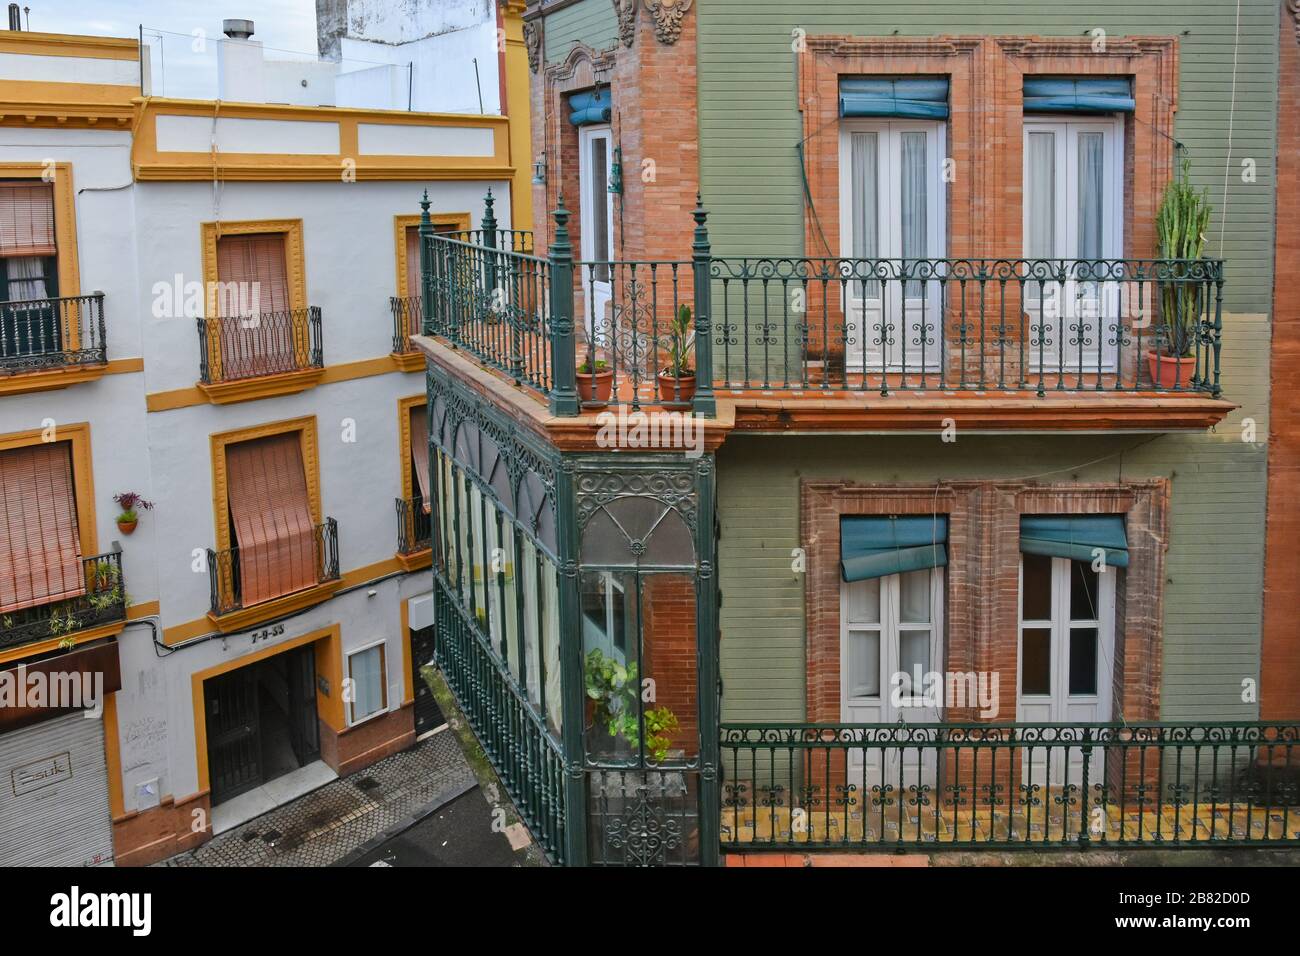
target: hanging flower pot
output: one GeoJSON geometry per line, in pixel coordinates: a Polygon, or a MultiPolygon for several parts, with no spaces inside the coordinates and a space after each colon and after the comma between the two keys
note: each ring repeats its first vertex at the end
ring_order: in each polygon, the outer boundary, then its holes
{"type": "Polygon", "coordinates": [[[152,510],[153,504],[135,492],[123,492],[114,496],[114,500],[122,510],[116,520],[120,532],[125,535],[129,535],[133,533],[138,523],[138,514],[137,509],[152,510]]]}
{"type": "Polygon", "coordinates": [[[125,535],[129,535],[133,533],[137,526],[139,517],[133,516],[129,518],[124,514],[117,518],[117,525],[120,531],[125,535]]]}

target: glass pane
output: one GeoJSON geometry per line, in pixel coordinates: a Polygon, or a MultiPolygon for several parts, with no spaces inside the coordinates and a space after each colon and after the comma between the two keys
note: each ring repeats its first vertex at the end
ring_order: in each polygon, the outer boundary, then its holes
{"type": "Polygon", "coordinates": [[[876,132],[853,133],[851,137],[852,233],[852,256],[856,258],[876,258],[878,254],[878,137],[876,132]]]}
{"type": "Polygon", "coordinates": [[[541,625],[538,585],[539,576],[536,549],[531,541],[520,534],[518,540],[521,560],[514,576],[515,587],[523,587],[523,633],[524,653],[527,675],[527,691],[530,702],[536,707],[540,707],[543,663],[540,653],[539,629],[541,625]]]}
{"type": "Polygon", "coordinates": [[[352,681],[352,718],[353,722],[363,719],[381,710],[383,706],[383,649],[381,644],[354,654],[349,657],[349,676],[352,681]]]}
{"type": "Polygon", "coordinates": [[[624,584],[620,576],[610,572],[584,572],[580,578],[580,603],[582,622],[584,653],[595,650],[624,664],[629,662],[627,634],[627,609],[624,584]]]}
{"type": "Polygon", "coordinates": [[[849,618],[852,623],[867,623],[876,624],[880,623],[880,596],[881,578],[873,578],[847,584],[849,603],[849,618]]]}
{"type": "Polygon", "coordinates": [[[1098,681],[1097,653],[1098,643],[1098,632],[1096,627],[1071,629],[1069,640],[1069,694],[1074,695],[1092,695],[1097,693],[1098,681]]]}
{"type": "Polygon", "coordinates": [[[879,672],[880,666],[880,632],[856,631],[849,634],[849,658],[848,691],[849,697],[877,697],[880,692],[879,672]]]}
{"type": "Polygon", "coordinates": [[[557,733],[563,728],[562,709],[557,572],[554,564],[543,556],[541,563],[542,570],[541,609],[543,624],[543,651],[545,666],[545,691],[547,716],[550,725],[557,733]]]}
{"type": "MultiPolygon", "coordinates": [[[[589,179],[591,186],[590,205],[593,234],[593,255],[596,260],[609,260],[613,258],[608,225],[609,200],[608,185],[608,139],[603,136],[593,136],[590,141],[590,172],[589,179]]],[[[609,282],[610,270],[608,264],[594,268],[594,281],[609,282]]]]}
{"type": "Polygon", "coordinates": [[[1070,621],[1099,621],[1098,602],[1098,594],[1099,576],[1089,561],[1072,560],[1070,571],[1070,621]]]}
{"type": "Polygon", "coordinates": [[[1103,184],[1103,135],[1099,132],[1079,133],[1078,142],[1078,179],[1079,183],[1078,212],[1078,241],[1077,258],[1094,259],[1103,257],[1103,211],[1104,207],[1103,184]]]}
{"type": "Polygon", "coordinates": [[[1049,628],[1024,628],[1022,634],[1021,687],[1021,695],[1048,695],[1051,691],[1051,633],[1049,628]]]}
{"type": "MultiPolygon", "coordinates": [[[[693,574],[658,573],[640,575],[641,599],[640,620],[642,635],[642,675],[645,680],[642,690],[645,723],[644,752],[647,759],[662,762],[693,758],[698,754],[699,729],[696,630],[696,582],[693,574]]],[[[629,624],[629,657],[635,654],[635,624],[629,624]]],[[[632,604],[634,574],[624,575],[628,584],[629,604],[632,604]]]]}
{"type": "Polygon", "coordinates": [[[930,592],[931,588],[931,569],[923,569],[915,571],[907,572],[900,575],[900,623],[905,624],[927,624],[931,622],[930,592]]]}
{"type": "Polygon", "coordinates": [[[916,693],[924,689],[916,683],[918,672],[922,680],[930,668],[930,643],[931,635],[929,630],[901,630],[899,636],[899,661],[900,671],[906,675],[907,680],[902,687],[907,688],[916,685],[916,693]]]}
{"type": "MultiPolygon", "coordinates": [[[[926,132],[904,132],[901,138],[901,254],[903,258],[924,258],[928,254],[927,231],[927,211],[926,132]]],[[[906,284],[905,295],[909,297],[920,297],[922,282],[909,280],[906,284]]]]}
{"type": "Polygon", "coordinates": [[[1027,218],[1026,255],[1030,258],[1051,258],[1055,256],[1056,217],[1055,134],[1051,132],[1029,132],[1027,139],[1027,183],[1026,190],[1027,218]]]}
{"type": "Polygon", "coordinates": [[[1052,560],[1049,556],[1023,553],[1022,616],[1023,621],[1045,621],[1051,619],[1051,590],[1052,560]]]}

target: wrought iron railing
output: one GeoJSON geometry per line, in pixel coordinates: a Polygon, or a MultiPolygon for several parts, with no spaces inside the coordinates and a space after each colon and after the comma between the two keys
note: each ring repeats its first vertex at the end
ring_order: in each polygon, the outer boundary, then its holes
{"type": "Polygon", "coordinates": [[[314,307],[238,316],[199,317],[197,323],[200,346],[200,379],[205,385],[287,373],[323,367],[321,309],[314,307]]]}
{"type": "Polygon", "coordinates": [[[554,863],[565,863],[565,809],[564,766],[561,745],[529,705],[525,693],[508,669],[491,651],[487,640],[443,578],[435,573],[434,584],[437,630],[436,661],[475,735],[536,841],[554,863]]]}
{"type": "Polygon", "coordinates": [[[222,550],[207,549],[207,563],[210,581],[210,606],[213,614],[222,615],[260,604],[286,594],[340,579],[337,521],[327,517],[324,523],[312,527],[310,541],[302,543],[289,540],[265,542],[254,549],[242,549],[238,546],[222,550]]]}
{"type": "Polygon", "coordinates": [[[721,830],[724,853],[748,850],[1005,848],[1141,846],[1190,847],[1213,845],[1267,846],[1300,844],[1300,724],[1251,722],[1212,724],[898,724],[894,725],[724,724],[721,729],[722,791],[721,830]]]}
{"type": "Polygon", "coordinates": [[[422,299],[417,296],[404,296],[400,297],[390,297],[390,309],[393,319],[393,331],[392,352],[398,354],[410,353],[417,351],[410,340],[410,336],[422,334],[423,328],[423,316],[422,299]]]}
{"type": "Polygon", "coordinates": [[[432,516],[423,497],[417,495],[410,499],[395,498],[395,505],[398,521],[398,554],[407,555],[430,549],[432,544],[432,516]]]}
{"type": "Polygon", "coordinates": [[[103,292],[86,295],[0,302],[0,375],[11,375],[74,366],[101,364],[106,362],[106,334],[103,292]]]}
{"type": "Polygon", "coordinates": [[[0,649],[56,638],[62,639],[88,629],[125,620],[128,597],[123,576],[121,552],[117,550],[81,559],[84,592],[77,595],[14,610],[0,613],[0,649]]]}
{"type": "Polygon", "coordinates": [[[496,228],[490,207],[482,229],[447,235],[425,230],[426,329],[547,396],[555,414],[572,415],[597,404],[688,405],[701,414],[713,413],[716,391],[805,395],[890,395],[898,392],[1009,393],[1041,398],[1065,392],[1182,394],[1219,397],[1224,269],[1222,259],[922,259],[714,257],[699,207],[689,261],[575,261],[568,231],[569,211],[559,208],[546,259],[516,250],[530,242],[496,228]]]}

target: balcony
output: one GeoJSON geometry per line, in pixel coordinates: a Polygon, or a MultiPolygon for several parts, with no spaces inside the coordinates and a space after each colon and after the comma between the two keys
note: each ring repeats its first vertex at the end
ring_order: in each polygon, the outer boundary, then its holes
{"type": "Polygon", "coordinates": [[[395,506],[398,522],[398,536],[397,553],[398,559],[408,571],[427,567],[431,560],[432,532],[432,515],[425,505],[424,499],[418,495],[409,499],[395,498],[395,506]]]}
{"type": "Polygon", "coordinates": [[[240,316],[199,317],[197,323],[200,346],[200,379],[197,387],[216,405],[298,392],[314,386],[323,375],[322,324],[320,307],[297,309],[240,316]]]}
{"type": "Polygon", "coordinates": [[[98,292],[86,295],[0,302],[0,394],[53,389],[95,379],[103,374],[107,364],[104,293],[98,292]]]}
{"type": "Polygon", "coordinates": [[[207,549],[210,590],[209,620],[224,632],[238,630],[256,622],[295,612],[329,598],[340,584],[337,521],[328,517],[324,522],[298,535],[287,535],[243,548],[238,546],[220,551],[207,549]]]}
{"type": "Polygon", "coordinates": [[[393,325],[393,332],[391,358],[400,370],[408,372],[420,371],[423,367],[423,357],[411,340],[411,336],[420,334],[423,326],[423,316],[422,299],[418,296],[390,297],[389,304],[393,325]]]}
{"type": "Polygon", "coordinates": [[[125,622],[126,618],[127,597],[120,550],[81,559],[85,587],[84,592],[70,597],[4,613],[0,617],[0,650],[44,641],[69,639],[125,622]]]}
{"type": "Polygon", "coordinates": [[[1224,262],[1216,259],[879,259],[714,256],[709,250],[704,211],[697,208],[692,260],[575,262],[562,209],[547,259],[520,252],[485,229],[461,238],[427,234],[427,275],[434,312],[425,319],[425,331],[547,401],[554,416],[576,416],[605,406],[689,408],[706,417],[727,401],[737,430],[776,431],[793,428],[939,430],[947,417],[964,427],[1036,430],[1120,428],[1157,431],[1206,429],[1233,408],[1220,394],[1224,262]],[[687,361],[672,362],[675,347],[687,361]]]}

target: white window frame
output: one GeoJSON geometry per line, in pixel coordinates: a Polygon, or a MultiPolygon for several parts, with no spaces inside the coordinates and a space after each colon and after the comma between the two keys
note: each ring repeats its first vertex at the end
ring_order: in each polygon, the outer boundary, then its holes
{"type": "Polygon", "coordinates": [[[390,707],[388,681],[388,664],[387,641],[382,638],[357,648],[345,652],[344,667],[346,680],[353,680],[353,699],[347,702],[347,721],[349,727],[357,726],[389,712],[390,707]],[[355,682],[352,677],[351,658],[376,648],[380,648],[381,672],[381,688],[382,702],[380,708],[372,713],[358,718],[356,714],[356,703],[355,682]]]}
{"type": "MultiPolygon", "coordinates": [[[[613,197],[607,192],[613,161],[613,144],[612,127],[608,124],[594,124],[579,127],[579,211],[581,258],[586,261],[611,261],[615,258],[614,207],[613,197]],[[606,208],[608,249],[595,250],[594,212],[588,200],[596,186],[606,191],[606,208]],[[591,169],[590,155],[592,140],[602,137],[606,142],[606,165],[598,183],[593,180],[597,172],[591,169]]],[[[612,294],[612,281],[596,282],[589,266],[583,266],[581,279],[586,313],[586,327],[589,335],[593,334],[593,318],[599,316],[602,320],[596,331],[602,331],[609,318],[607,314],[612,294]]]]}

